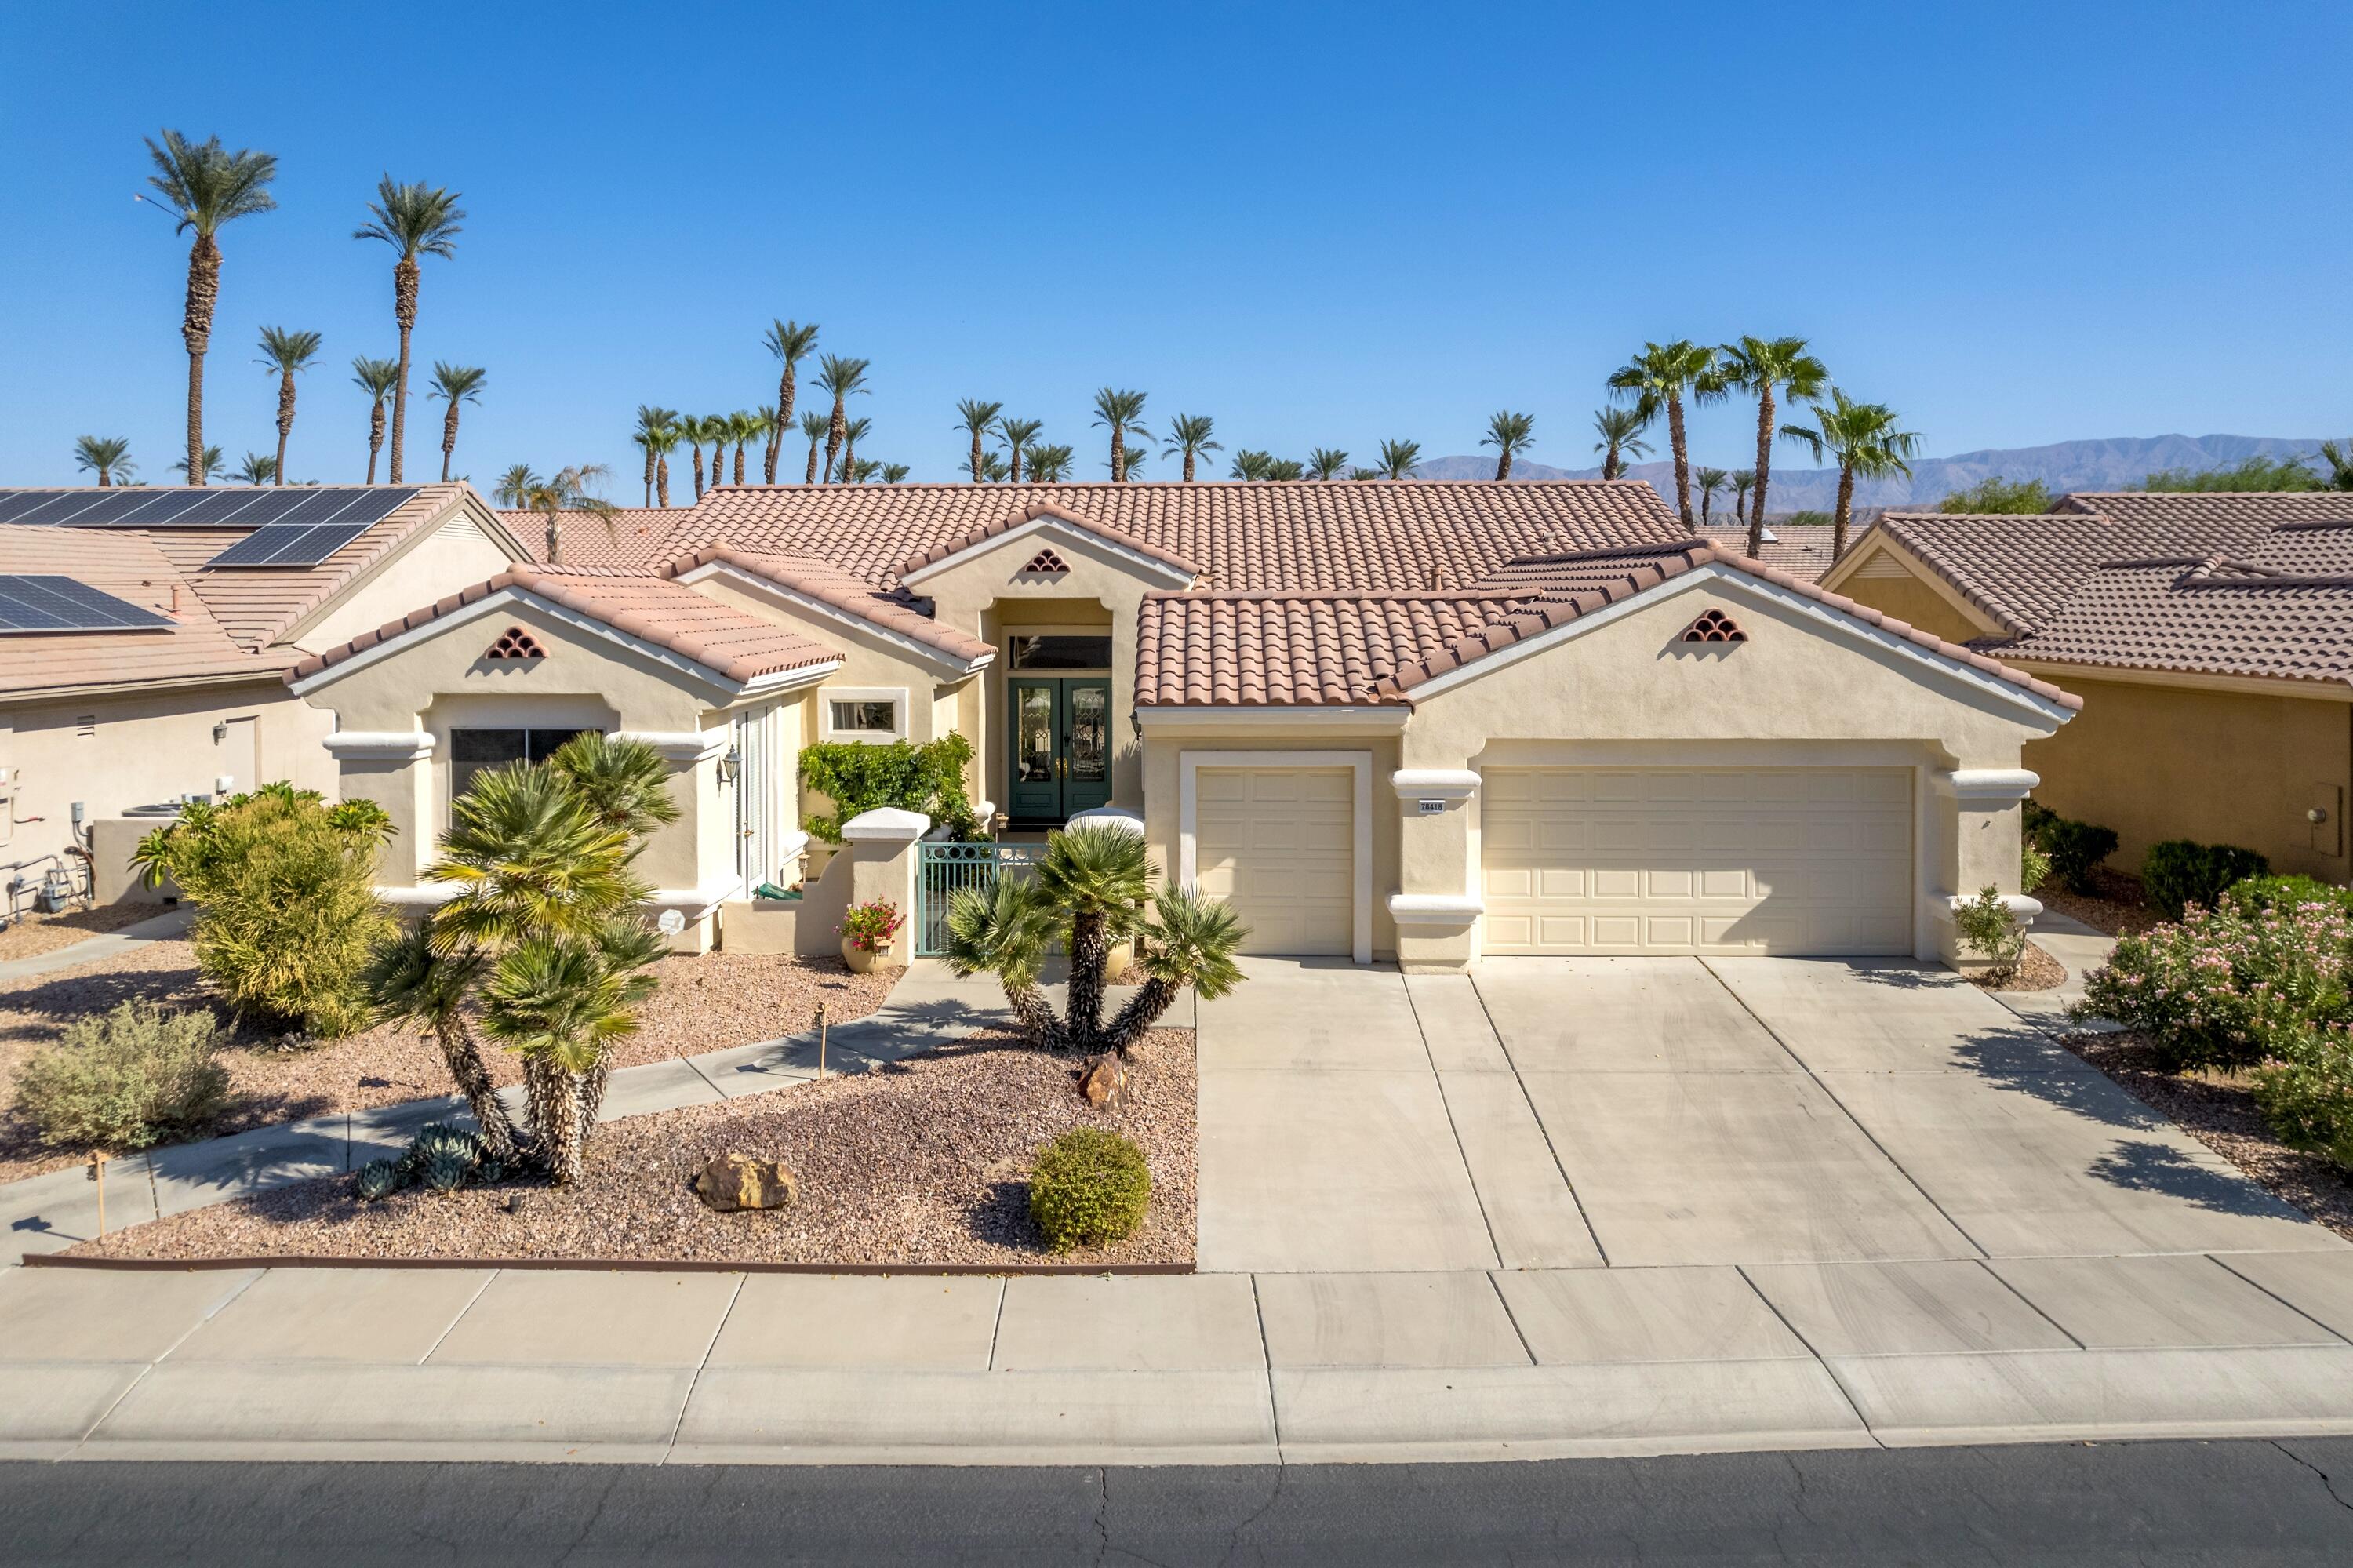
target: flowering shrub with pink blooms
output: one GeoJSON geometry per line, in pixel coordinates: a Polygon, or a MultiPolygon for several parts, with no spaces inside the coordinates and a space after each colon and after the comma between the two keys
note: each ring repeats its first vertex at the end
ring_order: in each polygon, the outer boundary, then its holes
{"type": "Polygon", "coordinates": [[[2226,898],[2218,911],[2190,906],[2180,921],[2120,938],[2107,965],[2091,975],[2075,1016],[2109,1018],[2147,1034],[2169,1068],[2251,1066],[2279,1055],[2291,1033],[2353,1024],[2353,998],[2348,998],[2348,974],[2353,972],[2353,915],[2340,903],[2307,902],[2260,909],[2226,898]]]}
{"type": "Polygon", "coordinates": [[[2301,1023],[2278,1032],[2272,1042],[2275,1058],[2256,1068],[2252,1075],[2253,1095],[2272,1130],[2289,1147],[2323,1156],[2341,1166],[2353,1167],[2353,1031],[2341,1024],[2301,1023]]]}

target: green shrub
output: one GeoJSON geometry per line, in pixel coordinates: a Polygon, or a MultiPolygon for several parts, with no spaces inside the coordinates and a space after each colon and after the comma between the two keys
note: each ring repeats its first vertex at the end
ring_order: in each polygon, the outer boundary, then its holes
{"type": "Polygon", "coordinates": [[[2348,997],[2348,969],[2353,969],[2353,912],[2342,906],[2313,905],[2247,914],[2227,903],[2221,909],[2198,909],[2180,921],[2120,938],[2106,965],[2090,974],[2078,1016],[2109,1018],[2146,1033],[2168,1067],[2249,1066],[2278,1054],[2298,1029],[2353,1024],[2353,997],[2348,997]]]}
{"type": "Polygon", "coordinates": [[[1975,899],[1956,906],[1955,918],[1962,948],[1989,962],[1990,977],[1999,982],[2014,975],[2026,943],[2026,933],[1996,887],[1988,884],[1975,899]]]}
{"type": "Polygon", "coordinates": [[[2021,854],[2021,890],[2030,894],[2042,885],[2052,874],[2052,857],[2030,839],[2022,844],[2021,854]]]}
{"type": "Polygon", "coordinates": [[[2171,920],[2179,920],[2191,904],[2209,909],[2215,907],[2223,890],[2241,881],[2265,874],[2269,869],[2267,858],[2253,852],[2226,844],[2207,845],[2185,840],[2170,840],[2152,844],[2145,856],[2142,877],[2148,902],[2171,920]]]}
{"type": "Polygon", "coordinates": [[[831,743],[805,747],[797,758],[802,786],[828,796],[837,808],[833,815],[810,814],[803,822],[807,832],[828,843],[841,842],[841,823],[869,810],[893,808],[923,813],[961,841],[977,837],[981,829],[965,786],[965,770],[975,756],[971,741],[960,733],[952,732],[921,747],[902,740],[886,745],[831,743]]]}
{"type": "MultiPolygon", "coordinates": [[[[2067,891],[2085,895],[2094,891],[2090,874],[2117,848],[2117,835],[2108,828],[2064,818],[2029,799],[2022,803],[2022,835],[2030,851],[2040,851],[2045,861],[2044,875],[2055,875],[2067,891]]],[[[2040,878],[2025,885],[2030,889],[2040,883],[2040,878]]]]}
{"type": "Polygon", "coordinates": [[[2304,1023],[2281,1032],[2273,1044],[2276,1058],[2256,1068],[2252,1075],[2253,1095],[2273,1132],[2289,1147],[2326,1157],[2341,1167],[2353,1167],[2353,1033],[2342,1025],[2325,1026],[2304,1023]]]}
{"type": "Polygon", "coordinates": [[[1134,1143],[1118,1134],[1093,1128],[1077,1128],[1055,1138],[1041,1152],[1029,1183],[1029,1212],[1053,1251],[1111,1244],[1132,1234],[1143,1220],[1150,1199],[1151,1179],[1145,1158],[1134,1143]]]}
{"type": "Polygon", "coordinates": [[[215,1059],[219,1032],[216,1021],[207,1012],[165,1012],[149,1001],[128,1001],[101,1016],[79,1018],[67,1027],[59,1043],[36,1054],[18,1074],[16,1106],[51,1146],[99,1146],[115,1150],[139,1150],[158,1141],[166,1132],[199,1126],[219,1112],[227,1098],[228,1074],[215,1059]]]}
{"type": "Polygon", "coordinates": [[[353,1193],[362,1202],[374,1202],[390,1195],[406,1184],[400,1163],[393,1159],[378,1159],[364,1164],[353,1173],[353,1193]]]}
{"type": "Polygon", "coordinates": [[[133,860],[153,877],[169,874],[199,906],[192,938],[200,970],[236,1010],[274,1030],[297,1028],[318,1038],[338,1038],[365,1026],[371,1017],[360,981],[373,947],[394,928],[373,894],[380,847],[388,829],[380,808],[361,800],[330,808],[314,793],[277,784],[213,807],[192,807],[172,826],[149,836],[133,860]]]}
{"type": "Polygon", "coordinates": [[[2278,909],[2294,909],[2311,903],[2353,913],[2353,888],[2339,886],[2300,874],[2267,875],[2249,877],[2229,886],[2218,900],[2219,905],[2250,916],[2278,909]]]}

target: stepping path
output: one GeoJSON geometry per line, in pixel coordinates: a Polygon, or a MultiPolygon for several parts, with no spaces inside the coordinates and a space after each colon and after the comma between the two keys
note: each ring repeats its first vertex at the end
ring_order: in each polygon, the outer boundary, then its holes
{"type": "Polygon", "coordinates": [[[193,916],[186,906],[177,906],[114,932],[90,938],[59,948],[0,964],[0,985],[119,955],[154,941],[178,938],[185,935],[193,916]]]}

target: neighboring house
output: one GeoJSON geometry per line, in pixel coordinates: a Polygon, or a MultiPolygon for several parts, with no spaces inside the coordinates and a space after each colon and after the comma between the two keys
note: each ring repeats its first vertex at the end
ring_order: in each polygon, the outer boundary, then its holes
{"type": "Polygon", "coordinates": [[[2136,870],[2149,843],[2173,837],[2236,844],[2264,853],[2275,868],[2347,883],[2353,869],[2343,820],[2353,779],[2353,495],[2330,493],[2179,494],[2126,493],[2069,494],[2048,514],[2000,516],[1892,514],[1857,542],[1822,586],[2057,682],[2084,699],[2083,714],[2062,732],[2026,746],[2023,765],[2042,778],[2034,798],[2056,811],[2114,828],[2121,840],[2116,864],[2136,870]]]}
{"type": "MultiPolygon", "coordinates": [[[[773,914],[743,897],[761,882],[792,883],[801,863],[799,750],[815,740],[925,741],[955,729],[976,744],[971,792],[1013,828],[1047,828],[1091,808],[1134,813],[1164,869],[1234,904],[1257,951],[1398,958],[1413,969],[1459,967],[1486,953],[1950,953],[1952,898],[1989,883],[2016,891],[2021,749],[2058,731],[2077,703],[2053,686],[1690,537],[1647,484],[1622,482],[720,487],[646,542],[637,561],[516,567],[301,662],[290,679],[301,698],[336,715],[343,794],[381,800],[401,829],[390,851],[396,897],[428,901],[415,877],[471,769],[546,751],[582,727],[640,736],[670,758],[684,819],[656,835],[638,865],[699,948],[773,914]]],[[[831,870],[811,885],[800,950],[826,947],[841,891],[831,870]]],[[[586,514],[561,520],[563,539],[612,536],[586,514]]]]}
{"type": "MultiPolygon", "coordinates": [[[[1818,582],[1834,563],[1831,546],[1834,527],[1826,524],[1781,523],[1769,524],[1764,531],[1759,559],[1767,566],[1806,582],[1818,582]]],[[[1727,533],[1718,524],[1713,536],[1734,550],[1746,550],[1746,528],[1736,520],[1727,533]]]]}
{"type": "MultiPolygon", "coordinates": [[[[287,691],[284,674],[305,656],[501,569],[522,552],[493,512],[463,483],[422,486],[0,490],[0,866],[17,865],[34,885],[101,823],[140,806],[243,790],[281,778],[332,794],[340,780],[327,747],[332,718],[287,691]]],[[[111,848],[94,870],[102,898],[123,892],[126,875],[111,848]]]]}

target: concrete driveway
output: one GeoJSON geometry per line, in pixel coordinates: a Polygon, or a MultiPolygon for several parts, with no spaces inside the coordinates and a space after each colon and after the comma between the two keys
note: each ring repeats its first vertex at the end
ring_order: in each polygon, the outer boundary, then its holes
{"type": "Polygon", "coordinates": [[[1757,959],[1493,959],[1470,977],[1413,977],[1334,961],[1250,960],[1250,983],[1199,1010],[1201,1151],[1199,1260],[1204,1270],[1322,1273],[1671,1266],[1780,1266],[2338,1249],[2345,1244],[2277,1201],[2020,1017],[1943,969],[1901,962],[1757,959]]]}

